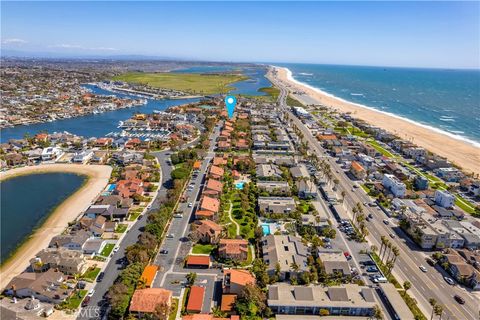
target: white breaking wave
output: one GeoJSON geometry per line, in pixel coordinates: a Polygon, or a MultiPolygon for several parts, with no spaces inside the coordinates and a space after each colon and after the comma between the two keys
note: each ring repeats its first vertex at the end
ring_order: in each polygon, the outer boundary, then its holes
{"type": "Polygon", "coordinates": [[[314,75],[311,73],[298,73],[301,75],[310,76],[314,75]]]}
{"type": "Polygon", "coordinates": [[[299,81],[294,78],[292,72],[288,68],[276,66],[272,66],[275,68],[282,68],[286,70],[288,80],[301,86],[306,87],[321,94],[331,97],[343,102],[348,103],[363,108],[382,113],[389,116],[406,121],[408,122],[444,135],[470,144],[475,147],[480,148],[480,142],[471,139],[458,134],[454,134],[453,131],[446,131],[430,125],[425,124],[394,114],[390,112],[382,111],[375,108],[371,107],[361,104],[349,101],[324,91],[305,83],[299,81]]]}

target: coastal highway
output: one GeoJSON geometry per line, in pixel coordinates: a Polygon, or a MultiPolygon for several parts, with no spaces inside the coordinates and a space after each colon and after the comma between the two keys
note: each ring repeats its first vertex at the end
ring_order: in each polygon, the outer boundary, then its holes
{"type": "MultiPolygon", "coordinates": [[[[157,159],[160,165],[161,174],[161,178],[159,191],[151,206],[150,210],[139,218],[135,224],[128,230],[121,242],[117,244],[119,250],[115,253],[113,253],[105,269],[103,270],[105,274],[103,280],[95,285],[95,291],[87,307],[82,310],[77,318],[81,320],[86,319],[94,319],[103,318],[108,312],[109,307],[105,295],[116,279],[122,270],[121,265],[116,262],[125,257],[125,248],[136,243],[147,222],[147,218],[148,214],[159,209],[160,205],[166,198],[168,189],[172,187],[172,183],[171,174],[173,167],[167,163],[172,152],[169,150],[159,152],[151,152],[157,159]],[[100,308],[100,314],[98,314],[96,308],[100,308]]],[[[187,148],[197,143],[196,141],[183,145],[182,148],[187,148]]]]}
{"type": "MultiPolygon", "coordinates": [[[[401,282],[407,280],[411,282],[413,286],[408,292],[415,297],[426,316],[430,316],[431,308],[428,301],[431,297],[444,306],[444,319],[479,319],[479,300],[474,294],[459,286],[451,286],[446,283],[443,278],[444,273],[429,266],[425,260],[426,255],[396,226],[391,224],[388,226],[381,222],[388,217],[379,209],[366,206],[364,211],[367,215],[371,213],[375,218],[367,224],[370,235],[366,238],[380,249],[381,243],[381,235],[385,236],[400,249],[400,255],[397,260],[393,273],[401,282]],[[460,305],[452,298],[456,294],[462,296],[466,301],[465,305],[460,305]],[[424,274],[419,268],[421,264],[429,270],[424,274]],[[388,236],[392,233],[396,233],[398,237],[394,239],[388,236]]],[[[358,202],[363,203],[373,201],[366,193],[359,189],[352,192],[353,183],[346,175],[334,159],[328,156],[317,140],[303,123],[291,112],[286,104],[287,90],[283,83],[272,79],[274,83],[281,91],[279,97],[279,105],[284,109],[285,113],[301,131],[310,148],[319,156],[328,160],[331,166],[334,177],[339,180],[339,189],[346,192],[344,203],[346,207],[351,209],[358,202]]]]}

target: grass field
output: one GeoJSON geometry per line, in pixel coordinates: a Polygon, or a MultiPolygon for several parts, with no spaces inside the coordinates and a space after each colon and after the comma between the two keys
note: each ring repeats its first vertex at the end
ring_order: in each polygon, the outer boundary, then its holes
{"type": "Polygon", "coordinates": [[[115,230],[115,233],[124,233],[126,230],[128,226],[127,224],[118,224],[115,230]]]}
{"type": "Polygon", "coordinates": [[[214,247],[213,245],[207,244],[197,244],[193,246],[192,251],[193,254],[209,254],[213,251],[214,247]]]}
{"type": "Polygon", "coordinates": [[[238,74],[199,74],[177,73],[126,73],[113,78],[113,80],[117,80],[132,83],[145,84],[154,87],[178,90],[194,94],[208,94],[227,93],[235,88],[231,85],[236,82],[248,79],[246,76],[238,74]]]}

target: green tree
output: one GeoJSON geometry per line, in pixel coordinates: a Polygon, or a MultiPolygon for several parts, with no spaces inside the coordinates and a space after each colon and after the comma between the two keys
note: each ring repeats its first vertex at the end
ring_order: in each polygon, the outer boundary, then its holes
{"type": "Polygon", "coordinates": [[[197,277],[197,274],[195,272],[191,272],[186,275],[186,278],[189,286],[192,286],[194,283],[197,277]]]}

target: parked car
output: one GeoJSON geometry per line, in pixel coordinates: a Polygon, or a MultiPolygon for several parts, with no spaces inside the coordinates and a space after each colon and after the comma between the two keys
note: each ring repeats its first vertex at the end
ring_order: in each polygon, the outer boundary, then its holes
{"type": "Polygon", "coordinates": [[[119,248],[120,247],[116,247],[113,249],[113,253],[114,253],[118,252],[119,248]]]}
{"type": "Polygon", "coordinates": [[[382,276],[379,276],[375,277],[372,281],[375,283],[387,283],[388,281],[388,279],[382,276]]]}
{"type": "Polygon", "coordinates": [[[188,203],[188,207],[190,208],[194,205],[191,203],[192,202],[188,203]]]}
{"type": "Polygon", "coordinates": [[[435,261],[432,259],[427,257],[426,260],[427,263],[432,266],[435,266],[435,261]]]}
{"type": "Polygon", "coordinates": [[[105,275],[104,271],[103,273],[102,271],[98,276],[96,280],[96,282],[101,282],[103,279],[105,275]]]}
{"type": "Polygon", "coordinates": [[[164,249],[162,249],[161,251],[160,249],[160,254],[168,254],[168,250],[164,249]]]}
{"type": "Polygon", "coordinates": [[[383,222],[385,225],[389,225],[389,221],[386,219],[384,219],[383,222]]]}
{"type": "Polygon", "coordinates": [[[463,305],[464,303],[465,305],[465,300],[460,296],[458,295],[454,295],[454,298],[458,303],[463,305]]]}
{"type": "Polygon", "coordinates": [[[166,238],[167,237],[168,238],[174,238],[174,234],[173,233],[167,234],[166,238]]]}
{"type": "Polygon", "coordinates": [[[82,307],[84,307],[88,306],[89,302],[90,302],[91,298],[90,296],[86,296],[82,302],[82,307]]]}
{"type": "Polygon", "coordinates": [[[89,297],[93,296],[95,292],[96,291],[92,288],[93,289],[90,289],[87,295],[89,297]]]}
{"type": "Polygon", "coordinates": [[[366,268],[366,271],[371,273],[372,272],[378,272],[378,268],[375,266],[370,266],[366,268]]]}

